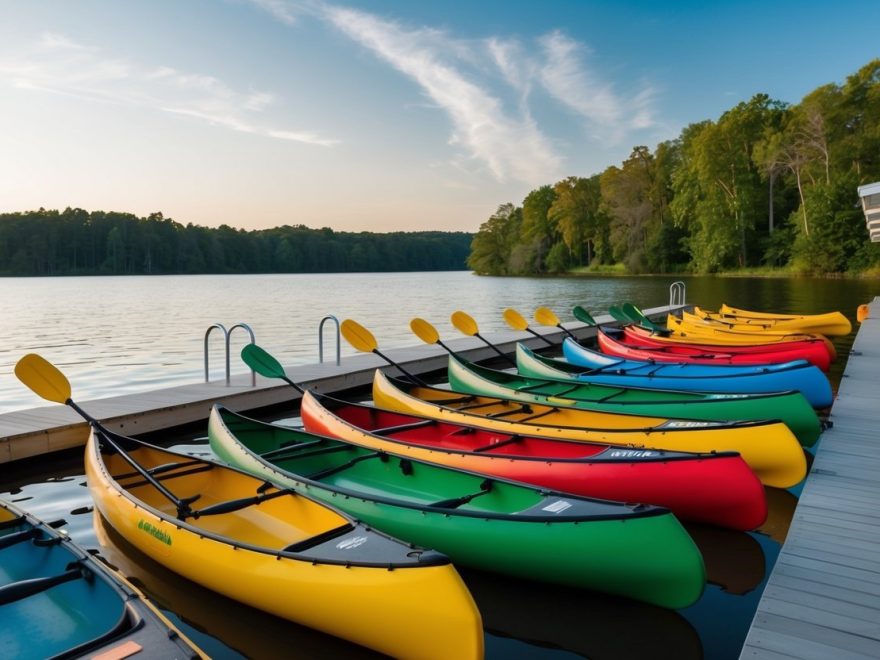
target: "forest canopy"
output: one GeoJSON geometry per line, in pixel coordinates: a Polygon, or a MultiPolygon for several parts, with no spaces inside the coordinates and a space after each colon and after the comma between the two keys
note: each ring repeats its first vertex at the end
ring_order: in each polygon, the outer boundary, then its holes
{"type": "Polygon", "coordinates": [[[723,113],[719,118],[688,125],[676,139],[661,143],[653,150],[637,145],[625,161],[589,178],[573,176],[531,191],[519,205],[502,204],[475,234],[467,264],[479,274],[525,275],[618,267],[630,273],[715,272],[753,268],[784,269],[803,274],[862,273],[880,266],[880,245],[870,243],[857,193],[858,185],[880,180],[880,59],[872,61],[840,84],[828,84],[814,90],[795,106],[759,94],[723,113]]]}
{"type": "Polygon", "coordinates": [[[473,234],[461,232],[425,232],[361,233],[336,232],[329,228],[313,229],[300,225],[248,231],[223,225],[217,228],[180,224],[158,212],[144,218],[127,213],[95,211],[68,208],[63,211],[40,209],[36,211],[0,214],[0,276],[171,274],[369,272],[463,270],[473,234]]]}

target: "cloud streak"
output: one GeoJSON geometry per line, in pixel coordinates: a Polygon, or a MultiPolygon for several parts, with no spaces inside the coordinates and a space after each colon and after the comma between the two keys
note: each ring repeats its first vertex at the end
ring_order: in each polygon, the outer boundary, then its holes
{"type": "Polygon", "coordinates": [[[105,56],[98,49],[77,43],[63,35],[48,32],[43,34],[30,51],[17,56],[0,59],[0,80],[5,79],[18,88],[68,95],[91,101],[136,106],[188,117],[223,128],[270,138],[328,147],[339,142],[312,131],[294,130],[270,126],[259,120],[259,114],[274,102],[273,94],[259,91],[239,92],[214,76],[179,71],[167,66],[147,68],[127,60],[105,56]]]}
{"type": "Polygon", "coordinates": [[[473,158],[484,163],[495,178],[502,181],[509,177],[531,184],[539,183],[558,173],[562,159],[555,153],[547,139],[528,115],[513,116],[504,110],[502,102],[456,66],[456,60],[471,53],[468,49],[436,30],[422,29],[407,29],[400,25],[357,10],[326,6],[324,15],[336,29],[368,49],[402,73],[414,80],[434,103],[448,114],[453,125],[450,144],[459,145],[470,153],[473,158]]]}
{"type": "Polygon", "coordinates": [[[415,82],[432,102],[449,116],[453,127],[450,143],[463,149],[472,160],[483,163],[497,180],[511,178],[530,184],[545,182],[558,174],[564,162],[555,147],[570,143],[570,135],[548,137],[548,128],[537,124],[530,109],[537,92],[542,92],[580,120],[594,145],[602,146],[614,145],[634,132],[656,126],[653,109],[654,91],[647,85],[630,99],[615,92],[613,85],[588,67],[589,48],[558,30],[539,37],[534,44],[493,35],[478,42],[456,39],[444,32],[426,27],[414,28],[359,10],[311,1],[308,10],[415,82]],[[516,108],[507,108],[502,100],[512,90],[517,96],[516,108]]]}

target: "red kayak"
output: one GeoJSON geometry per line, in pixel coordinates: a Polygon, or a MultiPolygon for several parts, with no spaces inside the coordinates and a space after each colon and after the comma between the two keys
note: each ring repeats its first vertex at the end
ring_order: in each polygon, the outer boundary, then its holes
{"type": "Polygon", "coordinates": [[[767,514],[765,492],[760,482],[737,452],[692,453],[512,435],[421,417],[382,410],[368,405],[349,403],[307,393],[302,398],[301,416],[304,426],[309,432],[338,438],[375,449],[426,461],[585,496],[632,503],[656,504],[669,508],[681,519],[717,525],[739,530],[751,530],[762,524],[767,514]]]}
{"type": "Polygon", "coordinates": [[[623,330],[605,328],[598,333],[599,346],[603,352],[632,359],[663,361],[681,361],[702,364],[774,364],[799,359],[807,360],[825,372],[830,368],[831,357],[822,340],[791,341],[783,345],[727,345],[678,342],[654,336],[647,330],[643,335],[639,329],[628,326],[623,330]]]}

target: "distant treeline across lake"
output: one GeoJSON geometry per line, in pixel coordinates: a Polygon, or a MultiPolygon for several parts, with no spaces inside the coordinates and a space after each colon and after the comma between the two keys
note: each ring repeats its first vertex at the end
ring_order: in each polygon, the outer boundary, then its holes
{"type": "Polygon", "coordinates": [[[160,274],[199,274],[375,272],[464,270],[473,235],[465,232],[338,232],[328,228],[314,229],[299,225],[247,231],[224,225],[214,228],[179,223],[158,213],[143,217],[118,212],[86,211],[81,209],[41,210],[0,214],[0,276],[160,274]]]}

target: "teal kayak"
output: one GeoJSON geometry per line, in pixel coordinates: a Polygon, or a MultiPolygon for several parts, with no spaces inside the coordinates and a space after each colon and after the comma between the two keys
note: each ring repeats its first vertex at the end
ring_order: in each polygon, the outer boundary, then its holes
{"type": "Polygon", "coordinates": [[[669,608],[687,607],[700,597],[706,578],[701,553],[676,518],[665,508],[643,504],[627,504],[581,497],[415,460],[347,442],[250,419],[215,404],[209,420],[209,437],[213,450],[222,460],[267,480],[332,505],[367,524],[411,543],[433,547],[459,564],[528,579],[557,583],[620,595],[669,608]]]}
{"type": "Polygon", "coordinates": [[[451,389],[457,392],[497,397],[528,403],[535,403],[633,415],[665,416],[683,420],[742,421],[777,420],[783,421],[804,446],[811,446],[816,442],[821,432],[818,416],[807,400],[798,392],[780,392],[760,394],[727,394],[645,389],[529,377],[476,365],[456,356],[450,355],[448,365],[448,379],[451,389]]]}
{"type": "Polygon", "coordinates": [[[118,659],[143,652],[143,657],[182,658],[199,658],[203,655],[126,580],[51,526],[7,503],[0,501],[0,658],[91,657],[101,655],[118,659]]]}

